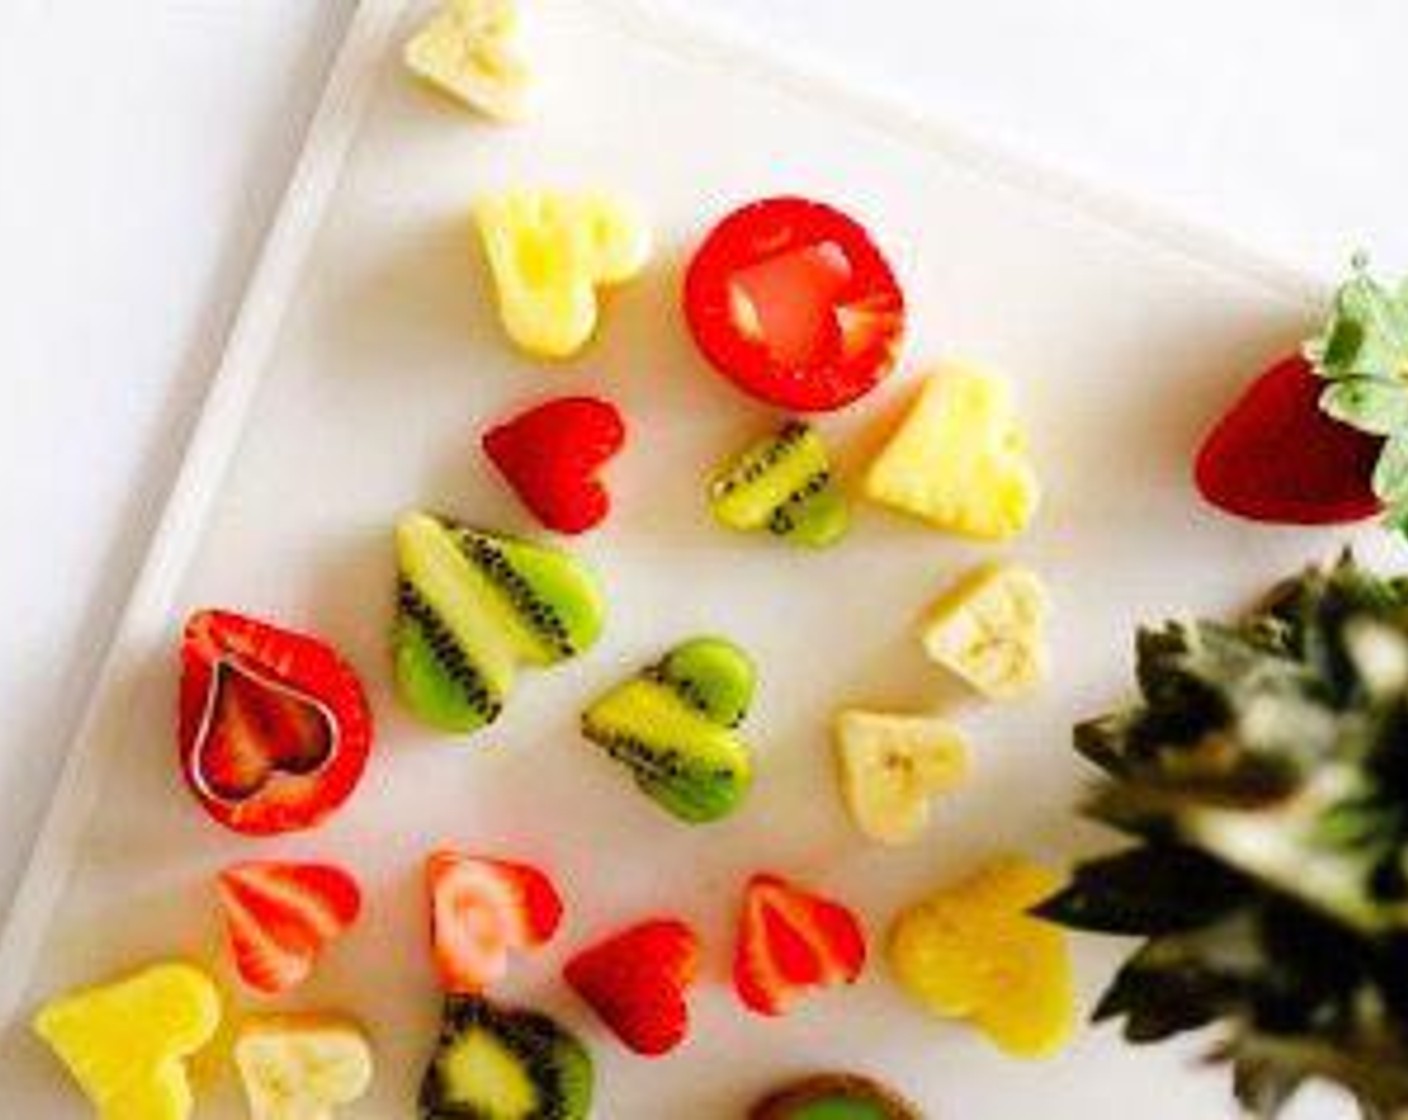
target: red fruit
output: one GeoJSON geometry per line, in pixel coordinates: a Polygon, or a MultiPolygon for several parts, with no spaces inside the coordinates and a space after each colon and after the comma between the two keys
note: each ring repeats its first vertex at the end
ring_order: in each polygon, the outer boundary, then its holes
{"type": "Polygon", "coordinates": [[[507,972],[509,951],[539,947],[551,939],[560,924],[563,904],[552,882],[541,872],[530,866],[441,850],[427,858],[426,873],[430,903],[432,953],[444,990],[454,994],[478,995],[507,972]]]}
{"type": "Polygon", "coordinates": [[[600,523],[610,510],[610,497],[596,474],[625,444],[625,428],[619,412],[612,404],[592,397],[568,397],[548,401],[488,431],[481,440],[485,452],[529,509],[545,527],[566,534],[578,534],[600,523]]]}
{"type": "Polygon", "coordinates": [[[567,981],[629,1049],[648,1058],[663,1055],[678,1046],[688,1034],[689,1014],[685,996],[697,975],[699,950],[698,939],[690,927],[676,919],[656,919],[639,924],[575,955],[563,970],[567,981]]]}
{"type": "Polygon", "coordinates": [[[733,212],[711,231],[689,265],[684,290],[685,312],[697,345],[712,364],[749,395],[793,412],[835,411],[872,390],[893,366],[904,327],[904,299],[894,274],[864,228],[847,215],[827,205],[793,196],[760,200],[733,212]]]}
{"type": "Polygon", "coordinates": [[[852,912],[839,904],[807,892],[772,874],[756,875],[746,889],[734,967],[735,988],[745,1005],[762,1015],[781,1015],[805,989],[855,983],[863,970],[866,958],[866,946],[862,928],[852,912]]]}
{"type": "Polygon", "coordinates": [[[361,909],[361,895],[356,881],[345,871],[333,865],[305,863],[247,862],[230,867],[218,875],[218,892],[225,914],[228,941],[240,976],[251,988],[270,995],[286,991],[306,980],[326,945],[340,936],[354,923],[361,909]]]}
{"type": "Polygon", "coordinates": [[[1306,360],[1296,355],[1279,362],[1255,380],[1206,438],[1197,456],[1194,481],[1205,500],[1227,512],[1256,521],[1298,524],[1324,524],[1357,521],[1377,514],[1382,508],[1370,485],[1383,441],[1331,418],[1317,404],[1325,384],[1306,360]]]}
{"type": "Polygon", "coordinates": [[[345,802],[360,781],[374,735],[371,714],[363,689],[353,671],[330,646],[315,638],[225,611],[200,611],[188,620],[183,643],[179,723],[180,760],[186,781],[205,810],[220,823],[243,834],[271,834],[313,827],[345,802]]]}

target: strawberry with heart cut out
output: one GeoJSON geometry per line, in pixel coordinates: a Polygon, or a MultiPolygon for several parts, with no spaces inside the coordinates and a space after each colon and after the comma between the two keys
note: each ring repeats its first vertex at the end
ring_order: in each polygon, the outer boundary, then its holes
{"type": "Polygon", "coordinates": [[[588,396],[553,398],[488,431],[481,440],[484,451],[519,497],[544,527],[565,534],[579,534],[603,522],[610,509],[610,496],[597,474],[625,445],[626,431],[621,415],[611,403],[588,396]]]}
{"type": "Polygon", "coordinates": [[[688,1036],[689,1018],[687,994],[698,972],[699,945],[697,936],[689,926],[677,919],[661,918],[641,922],[575,955],[564,968],[565,979],[631,1051],[646,1057],[659,1057],[677,1048],[688,1036]]]}
{"type": "Polygon", "coordinates": [[[239,833],[266,835],[314,827],[346,801],[361,779],[373,740],[372,717],[361,683],[346,662],[323,641],[232,612],[210,610],[197,612],[187,623],[183,644],[178,738],[183,775],[200,804],[218,822],[239,833]]]}

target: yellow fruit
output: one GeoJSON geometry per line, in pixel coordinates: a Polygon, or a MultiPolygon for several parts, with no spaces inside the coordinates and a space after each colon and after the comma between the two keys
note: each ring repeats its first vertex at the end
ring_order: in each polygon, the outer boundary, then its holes
{"type": "Polygon", "coordinates": [[[43,1006],[34,1019],[34,1030],[59,1056],[94,1106],[101,1120],[183,1120],[192,1113],[193,1099],[185,1069],[185,1059],[202,1048],[214,1036],[221,1017],[220,995],[211,980],[198,968],[175,962],[155,965],[116,982],[66,995],[43,1006]]]}
{"type": "Polygon", "coordinates": [[[1039,485],[1026,453],[1026,439],[1016,417],[1010,388],[1004,380],[965,364],[944,365],[930,377],[897,432],[872,463],[865,480],[865,493],[870,499],[925,520],[937,528],[981,539],[1004,540],[1025,529],[1039,502],[1039,485]]]}
{"type": "Polygon", "coordinates": [[[1045,624],[1049,608],[1045,589],[1039,577],[1029,570],[1012,566],[987,565],[966,576],[933,606],[923,624],[921,639],[927,655],[991,699],[1010,699],[1032,691],[1046,676],[1048,659],[1045,640],[1045,624]]]}
{"type": "Polygon", "coordinates": [[[1072,972],[1065,934],[1057,927],[1029,915],[1028,911],[1060,888],[1057,876],[1020,857],[1005,857],[911,907],[898,918],[890,934],[889,961],[899,984],[919,1003],[937,1016],[968,1020],[1003,1051],[1014,1057],[1035,1058],[1053,1054],[1067,1042],[1074,1026],[1074,997],[1072,972]]]}
{"type": "Polygon", "coordinates": [[[274,1015],[251,1018],[240,1027],[233,1054],[246,1091],[251,1120],[332,1120],[337,1108],[360,1099],[370,1086],[373,1073],[372,1051],[360,1028],[351,1020],[331,1015],[274,1015]]]}
{"type": "Polygon", "coordinates": [[[527,352],[537,357],[566,358],[580,350],[592,338],[598,319],[598,287],[623,283],[642,270],[650,254],[650,233],[639,217],[619,201],[599,194],[565,194],[546,191],[520,190],[483,197],[476,208],[477,223],[497,289],[500,315],[509,337],[527,352]]]}
{"type": "Polygon", "coordinates": [[[927,717],[849,710],[839,713],[835,725],[836,747],[842,794],[853,821],[865,835],[883,844],[900,845],[918,838],[928,822],[931,797],[958,787],[968,775],[967,747],[956,729],[942,720],[927,717]]]}
{"type": "Polygon", "coordinates": [[[513,120],[522,116],[529,80],[527,68],[515,50],[512,40],[518,23],[515,0],[446,0],[441,9],[405,44],[404,60],[411,72],[470,107],[498,120],[513,120]]]}

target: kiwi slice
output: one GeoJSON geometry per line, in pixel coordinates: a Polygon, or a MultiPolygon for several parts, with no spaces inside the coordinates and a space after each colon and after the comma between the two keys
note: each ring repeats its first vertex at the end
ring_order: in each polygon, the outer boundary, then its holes
{"type": "Polygon", "coordinates": [[[714,476],[710,489],[711,505],[716,518],[727,526],[746,531],[765,530],[792,543],[821,548],[842,538],[849,526],[849,507],[834,478],[825,448],[817,432],[805,422],[790,421],[776,434],[756,443],[714,476]]]}
{"type": "Polygon", "coordinates": [[[451,996],[446,1000],[437,1048],[422,1082],[419,1107],[420,1120],[585,1120],[591,1109],[594,1079],[592,1058],[580,1041],[547,1016],[532,1011],[502,1008],[479,996],[451,996]]]}
{"type": "Polygon", "coordinates": [[[718,638],[697,638],[681,644],[659,662],[607,692],[585,711],[582,723],[584,735],[630,769],[638,786],[668,811],[689,823],[702,823],[722,818],[738,808],[752,781],[750,751],[735,730],[745,717],[755,689],[756,674],[751,660],[733,644],[718,638]]]}
{"type": "Polygon", "coordinates": [[[395,665],[400,694],[412,712],[435,728],[458,733],[471,732],[497,719],[513,687],[519,665],[546,666],[571,658],[594,644],[601,630],[605,609],[599,592],[582,564],[561,551],[473,529],[443,517],[415,511],[401,519],[396,533],[399,574],[397,616],[394,633],[395,665]]]}
{"type": "Polygon", "coordinates": [[[773,1093],[756,1105],[749,1115],[750,1120],[923,1120],[922,1114],[891,1090],[871,1079],[853,1074],[821,1074],[793,1083],[773,1093]]]}

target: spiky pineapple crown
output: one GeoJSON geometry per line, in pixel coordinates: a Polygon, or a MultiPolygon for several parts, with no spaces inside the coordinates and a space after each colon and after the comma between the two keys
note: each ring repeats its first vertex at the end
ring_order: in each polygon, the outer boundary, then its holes
{"type": "Polygon", "coordinates": [[[1215,1058],[1232,1063],[1236,1093],[1251,1114],[1272,1118],[1305,1081],[1319,1077],[1338,1082],[1357,1097],[1366,1118],[1408,1114],[1408,580],[1378,579],[1346,557],[1329,570],[1314,570],[1278,589],[1264,607],[1237,624],[1177,623],[1139,633],[1137,648],[1141,704],[1077,727],[1076,748],[1105,773],[1087,812],[1135,840],[1125,851],[1079,865],[1068,888],[1041,908],[1041,914],[1073,928],[1143,937],[1143,943],[1123,965],[1095,1011],[1096,1020],[1123,1018],[1126,1038],[1143,1044],[1213,1024],[1221,1028],[1215,1058]]]}

